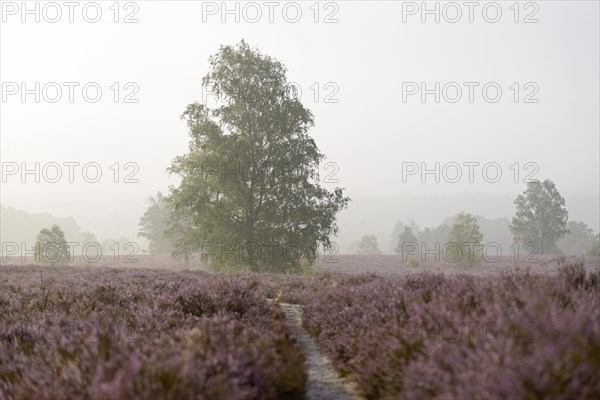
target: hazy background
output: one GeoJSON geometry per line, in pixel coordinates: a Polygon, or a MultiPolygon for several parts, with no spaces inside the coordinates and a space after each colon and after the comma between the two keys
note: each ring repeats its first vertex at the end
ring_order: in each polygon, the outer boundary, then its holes
{"type": "MultiPolygon", "coordinates": [[[[599,47],[599,3],[594,1],[537,1],[539,23],[514,23],[511,2],[501,2],[503,16],[498,23],[484,22],[480,7],[475,10],[475,23],[468,23],[465,7],[460,22],[421,22],[419,14],[402,23],[402,2],[338,1],[328,8],[321,2],[319,20],[336,10],[337,23],[314,23],[313,2],[299,3],[303,14],[298,23],[285,22],[281,12],[284,2],[274,11],[274,23],[269,23],[266,6],[258,23],[236,22],[231,14],[223,24],[220,14],[203,17],[203,1],[138,1],[137,24],[114,23],[111,2],[100,2],[103,14],[98,24],[85,23],[78,8],[72,24],[64,14],[58,23],[20,21],[20,15],[4,15],[0,30],[0,81],[21,83],[80,82],[71,104],[63,86],[63,98],[55,104],[12,96],[0,104],[0,156],[2,163],[39,163],[59,162],[99,163],[103,174],[99,183],[87,183],[76,168],[73,183],[68,182],[66,166],[60,183],[34,182],[32,175],[22,184],[20,175],[10,176],[1,185],[0,204],[30,214],[49,213],[76,229],[94,232],[99,239],[125,237],[136,239],[139,219],[148,205],[146,199],[178,182],[165,171],[175,156],[187,153],[187,128],[179,118],[188,103],[203,100],[201,82],[208,69],[208,58],[222,45],[245,41],[286,64],[289,80],[300,84],[303,103],[315,114],[316,126],[311,132],[328,161],[337,164],[335,177],[340,183],[325,183],[327,187],[343,186],[353,201],[339,217],[341,251],[364,234],[376,234],[382,251],[388,251],[389,236],[397,220],[430,226],[462,210],[490,218],[513,217],[513,199],[525,189],[523,164],[533,162],[540,168],[534,178],[553,180],[566,200],[570,220],[582,220],[597,232],[599,228],[599,47]],[[483,101],[480,85],[471,104],[465,90],[459,103],[420,101],[416,95],[402,102],[402,82],[446,83],[451,82],[498,82],[504,93],[496,104],[483,101]],[[499,163],[503,174],[498,183],[487,183],[478,167],[475,171],[475,182],[469,183],[465,174],[460,183],[434,182],[432,176],[423,184],[418,174],[402,182],[402,163],[466,162],[499,163]],[[514,83],[536,82],[538,104],[515,103],[509,88],[514,83]],[[122,96],[130,92],[122,86],[131,81],[139,87],[136,104],[114,103],[109,87],[119,81],[122,96]],[[96,81],[103,90],[102,99],[92,105],[81,98],[81,85],[96,81]],[[128,161],[136,164],[138,183],[123,183],[128,161]],[[520,181],[515,184],[510,166],[519,161],[521,167],[520,181]],[[114,183],[111,166],[120,163],[120,183],[114,183]],[[333,86],[340,90],[331,97],[338,103],[323,102],[333,86]],[[321,89],[319,102],[313,98],[315,81],[321,89]]],[[[6,218],[9,208],[2,208],[2,241],[19,240],[28,216],[6,218]]],[[[335,170],[322,168],[324,177],[335,170]]],[[[121,11],[120,20],[133,8],[121,11]]]]}

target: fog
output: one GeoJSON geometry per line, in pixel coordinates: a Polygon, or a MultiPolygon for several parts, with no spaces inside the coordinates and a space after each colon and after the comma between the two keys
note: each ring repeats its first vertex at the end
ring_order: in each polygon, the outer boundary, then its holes
{"type": "Polygon", "coordinates": [[[2,86],[0,133],[2,241],[33,241],[38,230],[58,222],[73,241],[84,231],[93,232],[99,240],[124,237],[148,244],[137,237],[139,220],[149,206],[148,198],[180,182],[166,171],[175,157],[188,153],[188,129],[179,116],[192,101],[215,103],[212,95],[202,88],[202,78],[209,70],[208,58],[224,46],[242,41],[285,64],[288,79],[299,87],[302,104],[313,112],[316,124],[310,132],[327,161],[318,168],[325,188],[343,187],[352,201],[338,217],[339,235],[334,240],[342,253],[364,235],[375,234],[382,252],[392,252],[388,245],[395,223],[413,221],[421,227],[437,225],[462,211],[490,219],[513,218],[515,197],[526,189],[526,179],[552,180],[565,200],[570,220],[583,221],[597,233],[600,228],[599,91],[599,2],[539,1],[534,9],[521,6],[517,15],[509,2],[500,2],[500,17],[493,8],[482,14],[484,2],[472,11],[473,22],[469,22],[469,8],[460,6],[461,18],[441,2],[438,24],[433,14],[421,14],[420,3],[348,1],[324,3],[280,3],[272,10],[263,3],[229,3],[230,14],[222,2],[160,1],[120,2],[117,16],[111,2],[98,2],[102,15],[93,23],[95,8],[82,15],[85,2],[73,10],[73,22],[69,22],[68,8],[58,3],[63,16],[53,24],[58,15],[43,2],[28,2],[31,10],[39,6],[39,23],[35,14],[23,14],[21,2],[3,1],[0,31],[0,79],[2,86]]]}

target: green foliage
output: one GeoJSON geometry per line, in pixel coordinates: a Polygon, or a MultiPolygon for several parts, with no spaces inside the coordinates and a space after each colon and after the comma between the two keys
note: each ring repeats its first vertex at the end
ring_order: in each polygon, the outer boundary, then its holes
{"type": "Polygon", "coordinates": [[[333,246],[329,238],[338,232],[335,215],[347,206],[349,200],[338,187],[332,193],[319,185],[317,168],[324,157],[307,131],[314,125],[312,113],[300,103],[294,89],[286,80],[286,70],[282,63],[251,48],[243,41],[237,45],[221,47],[218,53],[209,59],[210,70],[202,82],[224,104],[214,109],[198,103],[189,104],[182,116],[190,131],[189,153],[174,160],[168,171],[181,177],[180,186],[171,188],[169,199],[172,210],[169,220],[168,234],[172,239],[175,256],[187,258],[193,252],[205,252],[206,247],[221,249],[209,259],[212,263],[247,265],[254,270],[264,267],[299,268],[304,261],[314,262],[319,244],[327,251],[333,246]]]}
{"type": "Polygon", "coordinates": [[[447,246],[447,255],[448,259],[460,264],[467,266],[477,265],[481,260],[481,243],[483,239],[483,235],[480,230],[477,220],[474,216],[468,213],[463,212],[458,214],[452,226],[447,246]]]}
{"type": "Polygon", "coordinates": [[[61,228],[57,225],[53,225],[50,229],[45,228],[41,230],[36,237],[35,256],[36,261],[45,264],[49,264],[53,265],[59,263],[68,261],[70,258],[70,249],[65,238],[65,235],[61,228]]]}
{"type": "Polygon", "coordinates": [[[414,257],[410,257],[407,261],[406,266],[410,268],[416,268],[420,266],[420,262],[419,259],[413,256],[414,257]]]}
{"type": "Polygon", "coordinates": [[[151,254],[158,253],[171,253],[173,249],[170,239],[166,236],[165,232],[168,228],[167,223],[170,214],[169,203],[168,199],[159,191],[155,197],[149,197],[150,206],[140,219],[139,224],[140,230],[137,236],[146,238],[150,242],[149,251],[151,254]]]}
{"type": "Polygon", "coordinates": [[[419,246],[418,241],[412,230],[410,226],[405,226],[404,231],[399,237],[398,244],[396,249],[396,253],[400,255],[404,255],[404,250],[407,250],[406,246],[410,244],[414,244],[418,247],[419,246]]]}
{"type": "Polygon", "coordinates": [[[567,233],[566,225],[568,217],[564,199],[560,194],[551,180],[539,181],[535,180],[527,184],[527,188],[522,194],[518,195],[515,201],[516,213],[512,220],[510,227],[514,240],[524,246],[534,244],[538,249],[537,254],[554,254],[559,252],[556,242],[567,233]]]}
{"type": "Polygon", "coordinates": [[[361,238],[358,244],[357,251],[359,255],[379,255],[383,253],[378,249],[377,239],[375,235],[366,235],[361,238]]]}

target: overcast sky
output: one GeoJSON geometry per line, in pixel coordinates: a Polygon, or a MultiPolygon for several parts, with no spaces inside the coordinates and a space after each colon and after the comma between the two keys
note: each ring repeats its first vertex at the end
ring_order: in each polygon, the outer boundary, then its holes
{"type": "MultiPolygon", "coordinates": [[[[565,197],[597,197],[599,192],[599,3],[595,1],[541,1],[513,7],[513,2],[481,3],[472,10],[473,23],[469,22],[469,8],[439,3],[440,23],[433,14],[421,14],[421,3],[358,1],[275,3],[271,10],[262,2],[248,4],[228,2],[231,13],[225,15],[221,2],[177,1],[120,2],[116,16],[112,1],[98,3],[103,15],[94,24],[96,6],[81,1],[73,11],[74,22],[69,23],[69,9],[58,1],[62,16],[54,24],[57,8],[44,2],[27,2],[31,10],[38,3],[40,22],[34,14],[22,15],[21,2],[2,1],[0,76],[2,86],[0,155],[5,175],[15,166],[34,169],[36,161],[47,167],[38,184],[30,174],[21,183],[21,172],[3,177],[0,203],[28,211],[75,217],[82,227],[104,236],[134,235],[148,197],[178,181],[165,172],[173,158],[187,152],[187,129],[179,117],[189,103],[203,100],[201,80],[208,70],[208,58],[222,46],[243,40],[286,64],[289,80],[300,85],[303,104],[314,112],[316,125],[312,133],[330,165],[322,165],[322,175],[339,180],[325,185],[346,187],[351,196],[470,192],[517,195],[525,189],[524,178],[552,179],[565,197]],[[403,177],[403,169],[424,166],[432,170],[440,162],[440,183],[430,173],[423,184],[420,172],[403,177]],[[88,183],[82,176],[82,165],[97,163],[103,173],[98,183],[88,183]],[[40,103],[29,93],[22,102],[22,84],[35,92],[35,83],[40,82],[40,103]],[[439,81],[440,103],[435,103],[435,89],[421,101],[421,84],[432,90],[439,81]],[[61,164],[63,176],[59,183],[50,183],[55,174],[51,162],[61,164]],[[66,163],[73,162],[74,182],[69,183],[66,163]],[[73,82],[73,102],[69,102],[69,88],[63,82],[73,82]],[[461,166],[462,178],[455,184],[456,165],[461,166]],[[101,87],[102,96],[94,104],[95,87],[101,87]],[[63,96],[54,104],[57,85],[63,96]],[[87,83],[89,100],[84,99],[82,89],[87,83]],[[470,183],[468,163],[472,163],[473,179],[470,183]]],[[[96,175],[91,167],[88,180],[96,175]]]]}

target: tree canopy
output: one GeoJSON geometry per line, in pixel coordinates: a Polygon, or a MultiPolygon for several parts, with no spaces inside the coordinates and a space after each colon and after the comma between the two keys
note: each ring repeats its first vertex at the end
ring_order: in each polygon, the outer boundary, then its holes
{"type": "Polygon", "coordinates": [[[448,259],[460,264],[467,266],[472,266],[477,264],[482,260],[481,243],[483,239],[483,235],[480,230],[476,217],[468,213],[462,212],[456,216],[455,221],[451,228],[447,246],[447,255],[448,259]]]}
{"type": "MultiPolygon", "coordinates": [[[[405,250],[409,250],[406,246],[410,244],[416,248],[420,248],[417,238],[409,226],[405,226],[404,231],[399,236],[398,244],[396,249],[396,253],[400,255],[404,254],[405,250]]],[[[410,249],[411,251],[415,249],[410,249]]]]}
{"type": "Polygon", "coordinates": [[[535,254],[553,254],[558,253],[557,241],[568,232],[566,228],[568,213],[565,206],[565,201],[551,180],[546,180],[542,182],[535,180],[527,184],[527,188],[523,193],[518,195],[515,201],[516,210],[510,229],[516,242],[524,246],[534,246],[535,254]]]}
{"type": "Polygon", "coordinates": [[[357,248],[357,253],[360,255],[378,255],[382,254],[378,247],[377,239],[375,235],[364,235],[358,243],[357,248]]]}
{"type": "Polygon", "coordinates": [[[43,228],[38,234],[36,238],[35,255],[36,261],[45,264],[49,264],[53,265],[57,263],[68,261],[70,258],[70,250],[64,233],[58,225],[52,225],[51,229],[43,228]]]}
{"type": "Polygon", "coordinates": [[[188,105],[182,116],[189,130],[189,153],[176,158],[169,169],[170,173],[178,175],[182,180],[179,186],[171,187],[170,198],[172,209],[168,233],[172,238],[175,255],[186,257],[193,252],[199,251],[210,257],[210,262],[245,264],[255,269],[262,265],[298,267],[303,261],[314,262],[319,244],[325,249],[331,249],[331,237],[337,233],[336,214],[348,205],[349,199],[340,187],[330,191],[320,185],[318,174],[319,163],[325,158],[308,132],[314,124],[312,113],[301,104],[292,85],[287,84],[285,65],[242,42],[234,46],[224,46],[209,59],[210,70],[202,82],[215,95],[221,105],[213,109],[204,104],[195,103],[188,105]]]}
{"type": "Polygon", "coordinates": [[[166,237],[167,223],[169,218],[170,212],[168,199],[159,191],[156,196],[149,198],[150,205],[141,218],[139,224],[140,228],[138,236],[146,238],[149,242],[149,253],[169,253],[173,250],[170,238],[166,237]]]}

